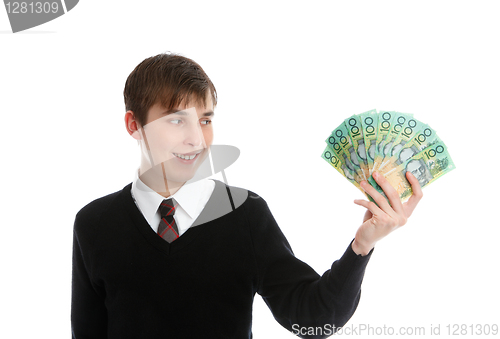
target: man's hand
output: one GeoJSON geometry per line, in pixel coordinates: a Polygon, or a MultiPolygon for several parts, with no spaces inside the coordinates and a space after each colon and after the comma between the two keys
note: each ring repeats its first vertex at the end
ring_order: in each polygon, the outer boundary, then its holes
{"type": "Polygon", "coordinates": [[[352,244],[352,249],[356,254],[367,255],[375,245],[375,243],[396,229],[406,224],[407,220],[411,215],[423,195],[419,182],[409,171],[405,174],[412,187],[413,194],[407,202],[402,204],[397,192],[381,174],[374,172],[373,177],[380,187],[382,188],[390,203],[374,188],[366,181],[361,182],[361,186],[374,200],[378,204],[364,200],[354,200],[356,204],[367,208],[364,218],[363,223],[356,232],[355,238],[352,244]]]}

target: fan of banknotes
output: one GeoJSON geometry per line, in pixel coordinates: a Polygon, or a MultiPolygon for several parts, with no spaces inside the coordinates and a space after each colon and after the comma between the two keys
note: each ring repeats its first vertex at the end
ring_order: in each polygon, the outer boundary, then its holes
{"type": "MultiPolygon", "coordinates": [[[[455,168],[454,164],[443,141],[438,137],[435,130],[428,125],[415,119],[412,114],[389,111],[378,111],[374,109],[348,118],[337,127],[326,140],[327,145],[323,152],[322,157],[347,179],[357,187],[365,194],[364,190],[359,185],[362,180],[366,180],[384,196],[383,190],[379,187],[373,178],[372,173],[376,171],[384,176],[397,191],[402,201],[407,200],[412,194],[411,186],[406,177],[406,172],[410,171],[419,181],[422,188],[428,185],[455,168]]],[[[367,195],[369,199],[373,201],[371,197],[367,195]]]]}

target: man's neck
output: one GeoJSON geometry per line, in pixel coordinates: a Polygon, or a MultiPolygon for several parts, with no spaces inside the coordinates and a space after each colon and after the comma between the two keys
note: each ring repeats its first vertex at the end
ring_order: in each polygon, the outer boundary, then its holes
{"type": "Polygon", "coordinates": [[[167,180],[161,167],[161,164],[143,172],[142,167],[139,170],[138,176],[142,182],[154,191],[166,198],[170,197],[178,191],[186,182],[178,183],[167,180]]]}

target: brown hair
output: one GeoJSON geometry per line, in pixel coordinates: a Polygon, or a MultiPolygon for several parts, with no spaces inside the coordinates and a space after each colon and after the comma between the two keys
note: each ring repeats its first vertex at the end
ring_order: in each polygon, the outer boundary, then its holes
{"type": "Polygon", "coordinates": [[[198,104],[202,106],[206,106],[207,95],[211,95],[212,101],[215,108],[217,101],[217,94],[214,85],[199,64],[190,59],[180,55],[171,53],[167,54],[163,53],[161,54],[147,58],[138,65],[127,78],[124,90],[124,98],[126,111],[130,110],[134,112],[134,117],[141,126],[145,125],[147,121],[147,114],[150,108],[155,104],[159,104],[169,110],[171,110],[183,103],[189,105],[192,99],[198,104]]]}

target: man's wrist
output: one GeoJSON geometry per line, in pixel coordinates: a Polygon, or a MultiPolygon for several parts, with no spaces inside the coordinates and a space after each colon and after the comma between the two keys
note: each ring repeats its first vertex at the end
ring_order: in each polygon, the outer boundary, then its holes
{"type": "Polygon", "coordinates": [[[355,238],[351,245],[352,249],[357,255],[361,255],[364,256],[368,254],[373,248],[375,244],[366,244],[361,242],[357,239],[355,238]]]}

